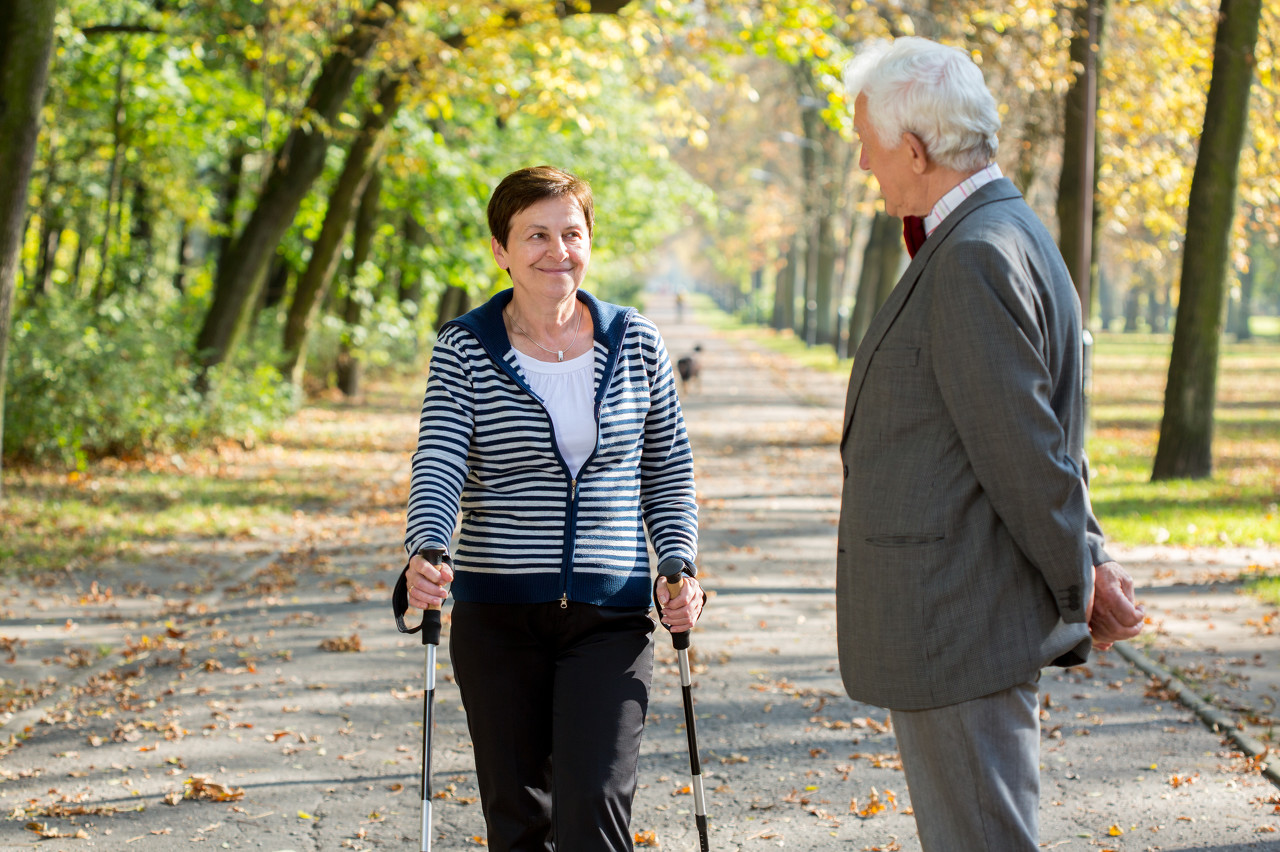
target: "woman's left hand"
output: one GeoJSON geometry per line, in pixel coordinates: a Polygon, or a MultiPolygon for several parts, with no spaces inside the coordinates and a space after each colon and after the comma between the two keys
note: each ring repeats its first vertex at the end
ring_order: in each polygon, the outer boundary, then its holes
{"type": "Polygon", "coordinates": [[[705,596],[697,580],[685,575],[678,594],[671,596],[666,583],[657,583],[656,596],[661,608],[662,623],[674,634],[691,630],[697,621],[701,613],[705,596]]]}

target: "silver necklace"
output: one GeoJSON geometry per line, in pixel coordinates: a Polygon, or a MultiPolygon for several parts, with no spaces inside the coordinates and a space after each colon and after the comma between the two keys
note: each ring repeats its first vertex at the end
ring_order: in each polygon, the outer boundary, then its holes
{"type": "Polygon", "coordinates": [[[575,309],[578,313],[578,318],[573,339],[565,349],[559,350],[548,349],[536,341],[528,332],[523,329],[515,319],[513,313],[509,314],[512,323],[516,330],[536,346],[549,354],[555,353],[558,362],[562,362],[564,358],[564,352],[572,349],[579,335],[582,317],[582,313],[575,304],[575,309]]]}

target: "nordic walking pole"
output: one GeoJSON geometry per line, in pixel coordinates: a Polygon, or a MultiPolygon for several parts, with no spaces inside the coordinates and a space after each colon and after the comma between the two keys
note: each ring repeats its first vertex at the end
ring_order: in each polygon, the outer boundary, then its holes
{"type": "MultiPolygon", "coordinates": [[[[398,630],[403,633],[421,632],[422,643],[425,647],[422,766],[421,783],[422,808],[421,821],[421,852],[431,852],[431,741],[434,729],[434,703],[436,652],[441,637],[441,613],[439,605],[424,611],[421,624],[414,628],[407,628],[402,617],[408,608],[407,573],[402,573],[393,592],[393,608],[398,630]]],[[[444,557],[444,551],[437,549],[422,550],[423,557],[438,569],[444,557]]]]}
{"type": "MultiPolygon", "coordinates": [[[[688,655],[692,630],[670,634],[678,657],[690,760],[691,788],[694,799],[694,811],[701,852],[708,852],[709,846],[705,798],[697,742],[695,716],[691,687],[691,673],[688,655]]],[[[668,557],[659,566],[659,572],[666,582],[669,593],[673,597],[679,593],[684,581],[682,574],[684,563],[680,558],[668,557]]]]}

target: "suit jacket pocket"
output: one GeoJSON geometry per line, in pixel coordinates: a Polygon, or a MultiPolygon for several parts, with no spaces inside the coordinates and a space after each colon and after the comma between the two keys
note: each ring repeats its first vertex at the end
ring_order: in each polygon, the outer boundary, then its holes
{"type": "Polygon", "coordinates": [[[883,347],[874,352],[871,368],[912,368],[918,366],[920,351],[920,347],[883,347]]]}
{"type": "Polygon", "coordinates": [[[884,535],[868,536],[865,540],[867,544],[877,547],[918,547],[943,541],[945,537],[939,534],[901,534],[897,535],[884,535]]]}

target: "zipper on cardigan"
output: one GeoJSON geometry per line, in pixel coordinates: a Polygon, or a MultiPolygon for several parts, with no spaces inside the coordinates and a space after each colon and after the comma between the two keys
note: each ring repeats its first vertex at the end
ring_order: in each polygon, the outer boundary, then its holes
{"type": "MultiPolygon", "coordinates": [[[[577,524],[576,513],[577,477],[572,477],[570,481],[570,488],[568,496],[568,507],[567,529],[576,539],[576,528],[577,524]]],[[[569,583],[572,561],[562,576],[562,595],[559,606],[563,609],[567,609],[567,588],[569,583]]],[[[566,538],[566,547],[570,547],[570,541],[566,538]]]]}

